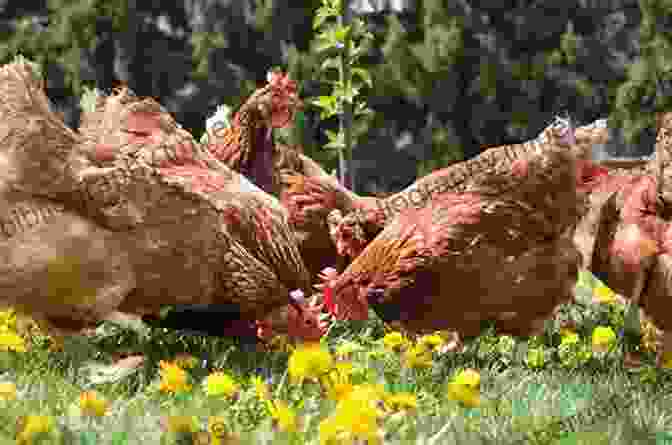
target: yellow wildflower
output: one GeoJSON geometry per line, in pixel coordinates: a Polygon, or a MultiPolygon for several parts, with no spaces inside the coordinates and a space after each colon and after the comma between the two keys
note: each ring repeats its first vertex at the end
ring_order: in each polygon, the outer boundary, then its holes
{"type": "Polygon", "coordinates": [[[191,354],[183,353],[177,355],[174,360],[174,363],[178,366],[184,369],[190,369],[194,368],[198,364],[199,360],[191,354]]]}
{"type": "Polygon", "coordinates": [[[431,351],[424,346],[419,344],[407,349],[404,353],[404,361],[406,366],[410,368],[427,368],[432,366],[432,356],[431,351]]]}
{"type": "Polygon", "coordinates": [[[208,420],[208,431],[210,438],[210,445],[220,445],[229,443],[233,436],[233,434],[229,432],[227,427],[226,420],[223,416],[210,416],[208,420]]]}
{"type": "Polygon", "coordinates": [[[317,343],[309,343],[298,346],[292,353],[288,362],[288,370],[291,382],[300,383],[307,379],[318,379],[331,369],[333,365],[333,359],[329,351],[323,348],[317,343]]]}
{"type": "Polygon", "coordinates": [[[43,435],[48,434],[52,431],[54,424],[53,418],[51,416],[37,415],[28,415],[19,419],[19,424],[17,429],[19,432],[17,435],[16,441],[17,445],[28,445],[34,443],[38,435],[43,435]]]}
{"type": "Polygon", "coordinates": [[[255,390],[257,397],[262,401],[266,401],[270,399],[270,392],[268,386],[260,376],[254,376],[251,380],[255,390]]]}
{"type": "Polygon", "coordinates": [[[566,345],[577,344],[579,341],[579,335],[572,331],[568,330],[563,333],[561,330],[561,344],[566,345]]]}
{"type": "Polygon", "coordinates": [[[476,407],[480,405],[480,374],[476,371],[471,369],[460,371],[448,385],[448,395],[449,399],[457,401],[468,407],[476,407]]]}
{"type": "Polygon", "coordinates": [[[593,292],[594,294],[594,298],[598,303],[605,304],[612,304],[616,302],[616,296],[615,292],[608,287],[603,284],[601,284],[595,288],[593,292]]]}
{"type": "Polygon", "coordinates": [[[337,347],[335,352],[335,356],[340,359],[346,359],[351,357],[353,353],[361,350],[364,348],[358,343],[350,341],[347,341],[342,343],[337,347]]]}
{"type": "Polygon", "coordinates": [[[378,423],[381,412],[376,406],[381,397],[380,388],[369,385],[358,385],[348,396],[339,402],[333,415],[321,422],[319,428],[320,444],[324,445],[334,443],[352,443],[357,440],[364,441],[370,445],[377,445],[382,443],[378,423]]]}
{"type": "Polygon", "coordinates": [[[616,335],[611,327],[599,326],[594,329],[592,336],[592,345],[594,351],[603,352],[607,351],[616,341],[616,335]]]}
{"type": "Polygon", "coordinates": [[[187,372],[175,364],[163,361],[160,361],[161,375],[162,380],[159,389],[163,392],[169,392],[173,393],[186,392],[190,390],[191,386],[188,382],[187,372]]]}
{"type": "Polygon", "coordinates": [[[0,382],[0,400],[4,400],[8,401],[16,399],[17,393],[16,384],[9,382],[0,382]]]}
{"type": "Polygon", "coordinates": [[[383,343],[386,349],[395,351],[399,351],[405,348],[408,342],[401,332],[396,331],[386,334],[383,338],[383,343]]]}
{"type": "Polygon", "coordinates": [[[208,396],[219,397],[223,396],[226,397],[232,397],[238,392],[239,386],[231,376],[223,372],[214,372],[207,377],[204,383],[205,391],[208,396]]]}
{"type": "Polygon", "coordinates": [[[422,336],[418,341],[418,344],[427,347],[427,348],[439,352],[445,344],[445,340],[440,334],[436,333],[435,334],[427,335],[422,336]]]}
{"type": "Polygon", "coordinates": [[[4,311],[0,311],[0,330],[16,330],[16,313],[13,309],[9,309],[4,311]]]}
{"type": "Polygon", "coordinates": [[[388,395],[385,399],[385,405],[389,410],[394,411],[411,411],[417,409],[417,399],[415,394],[404,392],[388,395]]]}
{"type": "Polygon", "coordinates": [[[25,342],[23,338],[14,332],[8,330],[6,331],[0,332],[0,351],[6,351],[25,352],[26,350],[25,342]]]}
{"type": "Polygon", "coordinates": [[[326,391],[328,398],[334,400],[341,400],[351,392],[353,388],[350,378],[353,370],[353,367],[351,363],[344,362],[336,364],[334,369],[321,379],[321,383],[326,391]]]}
{"type": "Polygon", "coordinates": [[[529,367],[534,368],[540,368],[544,366],[545,362],[545,354],[543,348],[538,347],[536,348],[530,348],[527,353],[526,362],[529,367]]]}
{"type": "Polygon", "coordinates": [[[107,401],[94,391],[85,391],[80,396],[79,401],[79,405],[83,415],[94,417],[100,417],[104,416],[109,405],[107,401]]]}
{"type": "Polygon", "coordinates": [[[268,401],[268,408],[273,421],[274,427],[282,431],[289,432],[293,432],[297,431],[298,425],[296,413],[282,400],[268,401]]]}
{"type": "Polygon", "coordinates": [[[193,416],[172,415],[170,416],[165,416],[162,420],[162,425],[164,429],[171,433],[181,434],[186,433],[193,433],[197,431],[197,419],[193,416]]]}

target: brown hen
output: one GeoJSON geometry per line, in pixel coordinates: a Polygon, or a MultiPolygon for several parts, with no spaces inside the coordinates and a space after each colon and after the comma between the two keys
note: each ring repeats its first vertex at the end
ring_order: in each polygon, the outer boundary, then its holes
{"type": "MultiPolygon", "coordinates": [[[[310,292],[309,276],[287,223],[287,215],[279,202],[207,154],[151,99],[140,100],[122,92],[99,102],[99,108],[86,121],[82,137],[73,133],[51,114],[44,93],[36,84],[30,67],[18,62],[0,68],[0,133],[11,136],[0,155],[0,219],[3,229],[0,240],[2,304],[14,305],[68,334],[105,319],[127,319],[145,315],[156,316],[164,305],[206,305],[219,310],[218,328],[221,335],[256,335],[255,320],[285,319],[294,333],[314,340],[324,331],[318,322],[318,310],[289,297],[292,289],[310,292]],[[93,158],[101,167],[91,164],[93,158]]],[[[203,319],[181,320],[189,327],[203,328],[203,319]]]]}
{"type": "Polygon", "coordinates": [[[386,323],[398,322],[405,329],[416,332],[453,329],[466,336],[478,335],[485,321],[496,320],[500,331],[514,335],[526,335],[536,332],[557,305],[572,298],[581,257],[572,240],[574,229],[584,211],[584,197],[578,189],[585,164],[577,161],[575,152],[571,148],[571,129],[555,127],[562,139],[547,140],[539,145],[494,151],[457,173],[445,175],[450,183],[421,208],[409,208],[400,212],[384,229],[329,286],[335,304],[334,315],[341,319],[362,319],[367,317],[369,305],[386,323]],[[493,177],[479,176],[480,183],[470,179],[469,172],[480,174],[472,165],[489,166],[489,171],[497,173],[493,177]],[[509,174],[501,174],[507,167],[509,174]],[[459,193],[452,190],[462,187],[459,193]]]}

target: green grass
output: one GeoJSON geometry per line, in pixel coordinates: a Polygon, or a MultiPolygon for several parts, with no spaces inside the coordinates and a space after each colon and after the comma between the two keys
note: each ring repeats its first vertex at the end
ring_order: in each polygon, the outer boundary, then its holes
{"type": "MultiPolygon", "coordinates": [[[[623,331],[624,308],[587,303],[567,305],[547,327],[545,335],[528,342],[497,338],[489,331],[467,345],[462,353],[435,354],[431,369],[406,369],[399,354],[385,349],[380,341],[384,330],[376,319],[363,323],[340,324],[332,329],[326,342],[333,349],[344,341],[356,341],[364,347],[352,357],[354,382],[382,383],[391,392],[407,391],[416,394],[419,405],[414,413],[382,417],[385,444],[635,444],[672,444],[672,419],[672,372],[654,368],[652,353],[644,353],[644,365],[636,370],[623,367],[623,350],[636,348],[630,337],[624,342],[623,331]],[[472,410],[446,398],[446,384],[457,370],[474,367],[481,373],[481,406],[472,410]],[[619,335],[616,348],[604,356],[581,357],[581,351],[589,350],[592,327],[609,323],[619,335]],[[560,348],[559,324],[568,317],[576,322],[582,339],[577,346],[560,348]],[[527,361],[529,348],[540,348],[546,360],[543,366],[531,368],[527,361]]],[[[224,415],[228,429],[240,435],[238,443],[319,444],[318,424],[333,411],[335,402],[324,398],[316,384],[292,385],[287,378],[287,353],[244,353],[229,340],[186,337],[154,329],[149,338],[141,341],[132,333],[107,329],[107,333],[92,342],[72,341],[62,353],[51,352],[39,342],[25,354],[6,355],[0,380],[15,382],[19,392],[16,401],[0,401],[0,445],[14,443],[19,417],[30,414],[53,415],[61,434],[42,443],[152,444],[176,442],[163,432],[158,420],[169,414],[196,415],[205,427],[209,414],[224,415]],[[248,379],[262,369],[270,370],[272,397],[287,401],[297,412],[302,422],[298,433],[276,432],[263,404],[258,400],[248,379]],[[158,360],[171,360],[182,351],[207,360],[190,371],[194,389],[185,397],[177,397],[158,392],[158,360]],[[122,350],[147,354],[146,366],[133,374],[112,382],[94,384],[87,364],[110,362],[110,354],[122,350]],[[223,369],[238,380],[242,386],[237,400],[214,402],[206,396],[200,384],[211,369],[223,369]],[[92,421],[77,415],[74,407],[82,390],[95,389],[112,403],[105,417],[92,421]],[[87,431],[96,431],[97,441],[81,434],[87,431]]],[[[590,295],[593,282],[584,276],[576,291],[584,301],[590,295]]]]}

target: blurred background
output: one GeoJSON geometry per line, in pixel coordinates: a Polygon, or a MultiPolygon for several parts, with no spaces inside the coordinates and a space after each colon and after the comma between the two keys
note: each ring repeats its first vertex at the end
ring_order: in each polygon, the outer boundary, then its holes
{"type": "MultiPolygon", "coordinates": [[[[650,112],[672,96],[669,90],[672,56],[660,58],[660,54],[669,55],[672,30],[672,2],[663,0],[349,0],[350,12],[365,19],[376,40],[362,62],[371,73],[374,85],[362,92],[375,114],[357,130],[360,135],[352,156],[356,192],[369,193],[396,191],[411,183],[417,176],[460,159],[473,157],[485,148],[527,140],[536,136],[558,114],[570,114],[579,125],[609,117],[614,137],[608,146],[599,148],[605,157],[640,157],[652,154],[655,135],[650,112]],[[626,108],[636,106],[628,115],[641,120],[627,127],[628,142],[617,119],[626,108]]],[[[321,0],[179,0],[172,2],[153,0],[0,0],[0,63],[8,63],[17,52],[42,64],[47,78],[47,93],[69,126],[78,128],[79,98],[85,87],[97,87],[107,92],[123,81],[139,96],[151,96],[159,100],[197,139],[203,133],[206,120],[221,103],[235,107],[265,80],[267,69],[282,65],[300,85],[302,98],[329,94],[329,86],[318,76],[319,60],[314,50],[313,16],[321,0]]],[[[338,118],[319,121],[319,110],[308,109],[292,139],[329,169],[336,167],[336,153],[325,149],[324,129],[338,130],[338,118]]]]}

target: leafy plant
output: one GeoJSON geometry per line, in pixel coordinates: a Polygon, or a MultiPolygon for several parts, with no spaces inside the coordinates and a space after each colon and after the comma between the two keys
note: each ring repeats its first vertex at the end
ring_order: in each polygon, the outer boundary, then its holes
{"type": "Polygon", "coordinates": [[[324,147],[338,151],[340,180],[345,184],[349,168],[348,164],[351,157],[352,148],[363,131],[362,127],[355,127],[355,118],[369,118],[372,113],[362,96],[363,87],[373,87],[372,78],[368,70],[358,64],[362,55],[366,54],[373,39],[373,34],[366,29],[366,23],[360,18],[348,19],[348,12],[343,6],[343,0],[323,0],[322,6],[317,11],[313,21],[313,27],[317,32],[314,50],[321,55],[320,77],[332,86],[331,94],[319,96],[310,102],[321,110],[320,118],[325,120],[335,116],[340,116],[340,127],[338,132],[328,130],[325,132],[330,141],[324,147]],[[337,72],[337,78],[333,80],[333,72],[337,72]],[[353,131],[357,128],[361,131],[353,131]]]}

